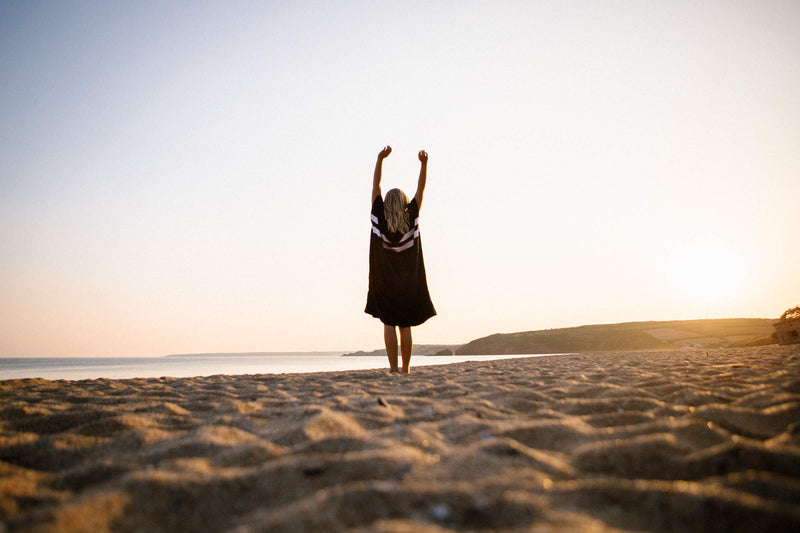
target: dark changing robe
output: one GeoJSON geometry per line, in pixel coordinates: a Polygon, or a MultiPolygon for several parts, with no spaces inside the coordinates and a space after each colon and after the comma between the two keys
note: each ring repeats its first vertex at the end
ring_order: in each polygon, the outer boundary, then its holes
{"type": "Polygon", "coordinates": [[[373,203],[371,212],[372,226],[369,259],[369,288],[365,312],[379,319],[386,325],[408,327],[421,324],[436,314],[428,290],[419,231],[419,208],[415,198],[408,205],[408,212],[411,228],[407,233],[389,232],[384,212],[383,198],[378,196],[373,203]]]}

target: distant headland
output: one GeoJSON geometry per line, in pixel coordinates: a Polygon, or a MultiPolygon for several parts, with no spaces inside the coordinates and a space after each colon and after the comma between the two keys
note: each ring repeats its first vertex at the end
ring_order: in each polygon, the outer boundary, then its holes
{"type": "MultiPolygon", "coordinates": [[[[414,344],[412,350],[412,355],[427,356],[450,356],[454,355],[456,350],[463,346],[459,344],[452,345],[436,344],[414,344]]],[[[359,351],[343,354],[343,356],[386,356],[386,349],[377,349],[379,350],[365,351],[359,351]]]]}

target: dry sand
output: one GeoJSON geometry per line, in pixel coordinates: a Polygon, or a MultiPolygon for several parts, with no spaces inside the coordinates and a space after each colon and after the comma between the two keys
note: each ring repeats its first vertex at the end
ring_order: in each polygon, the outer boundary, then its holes
{"type": "Polygon", "coordinates": [[[77,381],[23,380],[0,382],[0,531],[327,531],[434,532],[472,530],[527,531],[800,531],[800,347],[773,346],[738,350],[597,353],[413,368],[409,377],[376,370],[311,374],[77,381]]]}

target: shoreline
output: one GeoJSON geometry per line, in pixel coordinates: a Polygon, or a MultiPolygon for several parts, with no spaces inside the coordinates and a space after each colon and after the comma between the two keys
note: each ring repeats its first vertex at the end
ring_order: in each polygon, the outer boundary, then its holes
{"type": "MultiPolygon", "coordinates": [[[[125,357],[45,358],[0,358],[0,382],[15,379],[42,378],[51,380],[120,379],[159,378],[163,377],[188,378],[222,375],[232,376],[276,374],[283,375],[388,368],[387,355],[351,357],[341,354],[324,355],[305,353],[293,353],[289,355],[274,354],[234,356],[227,354],[219,356],[214,355],[148,358],[125,357]]],[[[564,354],[520,354],[490,355],[462,356],[418,355],[412,356],[412,366],[427,366],[441,364],[452,364],[473,360],[477,361],[564,354]]]]}
{"type": "Polygon", "coordinates": [[[413,367],[410,376],[394,375],[384,369],[288,374],[52,381],[37,379],[0,381],[0,519],[10,531],[152,530],[159,531],[426,531],[543,529],[547,530],[797,530],[800,517],[800,346],[768,346],[756,348],[593,353],[492,360],[413,367]]]}

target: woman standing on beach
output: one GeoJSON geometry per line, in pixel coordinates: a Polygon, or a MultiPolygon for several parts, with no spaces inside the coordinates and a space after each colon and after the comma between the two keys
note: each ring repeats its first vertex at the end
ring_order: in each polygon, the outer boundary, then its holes
{"type": "Polygon", "coordinates": [[[369,262],[369,288],[365,312],[381,320],[384,325],[384,339],[391,371],[408,373],[412,349],[411,327],[419,325],[436,314],[428,290],[419,231],[419,214],[426,182],[428,154],[422,149],[418,154],[421,165],[416,193],[410,202],[402,190],[396,188],[387,192],[384,200],[381,195],[382,162],[393,150],[387,145],[378,155],[373,177],[371,218],[372,222],[369,262]],[[398,356],[397,327],[400,332],[400,344],[402,356],[402,371],[398,367],[398,356]]]}

